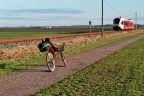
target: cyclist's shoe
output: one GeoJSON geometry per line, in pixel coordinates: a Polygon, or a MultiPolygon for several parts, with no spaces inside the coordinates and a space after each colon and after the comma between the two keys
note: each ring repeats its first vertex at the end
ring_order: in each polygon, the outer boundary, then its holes
{"type": "Polygon", "coordinates": [[[65,42],[63,42],[62,46],[65,46],[65,42]]]}

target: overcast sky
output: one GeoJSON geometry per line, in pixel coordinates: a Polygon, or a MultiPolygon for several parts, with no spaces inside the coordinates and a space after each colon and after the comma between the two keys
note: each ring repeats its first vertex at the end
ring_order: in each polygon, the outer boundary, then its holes
{"type": "MultiPolygon", "coordinates": [[[[88,24],[89,21],[92,21],[92,25],[97,25],[101,24],[101,20],[102,0],[1,0],[0,3],[0,27],[7,26],[54,26],[77,25],[84,25],[88,24]]],[[[138,19],[138,23],[140,24],[144,24],[144,0],[104,0],[104,24],[112,24],[112,19],[116,17],[121,17],[135,20],[135,14],[137,11],[138,19]]]]}

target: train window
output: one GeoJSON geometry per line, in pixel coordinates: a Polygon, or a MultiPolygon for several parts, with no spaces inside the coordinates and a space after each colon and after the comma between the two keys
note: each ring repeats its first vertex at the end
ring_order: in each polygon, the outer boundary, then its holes
{"type": "Polygon", "coordinates": [[[121,24],[123,25],[124,22],[122,20],[121,24]]]}
{"type": "Polygon", "coordinates": [[[119,18],[115,19],[114,18],[114,23],[117,24],[119,24],[120,20],[119,18]]]}

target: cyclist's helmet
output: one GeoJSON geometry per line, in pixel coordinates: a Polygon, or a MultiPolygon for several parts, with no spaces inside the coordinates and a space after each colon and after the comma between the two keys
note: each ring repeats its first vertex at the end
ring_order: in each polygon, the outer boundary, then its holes
{"type": "Polygon", "coordinates": [[[46,43],[50,43],[50,39],[48,38],[46,38],[45,41],[46,43]]]}

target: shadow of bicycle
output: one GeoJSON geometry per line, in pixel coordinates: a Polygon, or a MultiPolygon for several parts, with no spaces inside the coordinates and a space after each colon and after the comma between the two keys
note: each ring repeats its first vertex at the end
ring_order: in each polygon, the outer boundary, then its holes
{"type": "MultiPolygon", "coordinates": [[[[37,65],[37,66],[29,68],[23,69],[22,72],[52,72],[48,69],[47,65],[37,65]]],[[[58,64],[57,63],[56,68],[62,67],[66,67],[64,65],[58,64]]]]}
{"type": "Polygon", "coordinates": [[[31,69],[27,68],[27,69],[22,70],[22,72],[51,72],[47,69],[48,70],[44,69],[46,70],[40,69],[31,69]]]}

